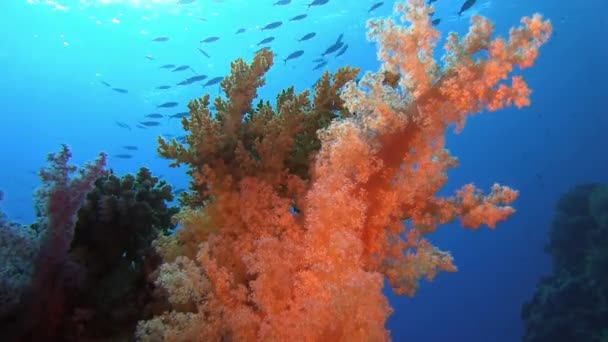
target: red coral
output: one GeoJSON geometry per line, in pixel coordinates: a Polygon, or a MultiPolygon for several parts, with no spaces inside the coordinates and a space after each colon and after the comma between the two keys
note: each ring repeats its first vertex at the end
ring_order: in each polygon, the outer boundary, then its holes
{"type": "Polygon", "coordinates": [[[43,185],[37,192],[39,222],[37,224],[41,234],[41,248],[37,259],[34,276],[30,287],[23,297],[23,310],[20,320],[18,339],[32,341],[53,340],[57,337],[59,325],[62,320],[65,308],[64,297],[65,291],[70,288],[79,276],[76,267],[68,261],[67,254],[73,236],[73,232],[77,211],[84,203],[86,194],[92,190],[95,179],[105,175],[106,155],[102,153],[94,163],[88,164],[82,169],[67,164],[72,155],[66,145],[62,145],[61,151],[57,154],[48,154],[49,167],[41,170],[40,175],[43,185]],[[78,177],[71,177],[74,172],[78,172],[78,177]]]}

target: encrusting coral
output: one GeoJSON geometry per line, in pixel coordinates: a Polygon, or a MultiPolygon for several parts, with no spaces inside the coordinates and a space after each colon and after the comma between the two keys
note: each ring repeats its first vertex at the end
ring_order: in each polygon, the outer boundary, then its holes
{"type": "Polygon", "coordinates": [[[273,57],[267,49],[256,55],[251,66],[240,60],[232,64],[232,74],[221,83],[228,100],[215,99],[216,113],[210,113],[208,95],[190,104],[191,118],[183,120],[187,145],[160,140],[159,153],[179,164],[189,164],[194,194],[183,199],[190,207],[191,218],[174,240],[158,245],[168,259],[155,283],[165,288],[175,310],[139,324],[137,336],[140,340],[192,341],[219,340],[257,341],[347,341],[391,339],[384,323],[392,310],[382,292],[385,277],[398,294],[415,295],[420,278],[433,279],[438,271],[456,271],[451,255],[431,245],[425,237],[440,225],[459,219],[466,228],[494,227],[515,212],[510,205],[519,193],[497,183],[487,196],[469,183],[450,198],[436,196],[447,181],[447,171],[458,164],[445,148],[445,131],[454,124],[461,131],[468,115],[514,105],[518,107],[529,105],[530,90],[520,76],[512,76],[510,86],[504,83],[516,67],[522,69],[531,66],[551,32],[551,24],[538,15],[523,19],[520,27],[511,30],[509,39],[493,38],[493,25],[484,17],[474,16],[469,33],[462,40],[455,34],[449,34],[444,64],[440,67],[433,57],[439,34],[428,18],[432,10],[421,0],[412,0],[394,7],[401,20],[383,19],[369,22],[369,38],[378,43],[381,69],[355,82],[356,69],[343,69],[342,83],[334,80],[335,88],[327,94],[318,89],[330,79],[327,73],[317,87],[314,102],[309,104],[306,92],[297,97],[290,89],[280,95],[276,108],[266,104],[252,105],[273,57]],[[319,115],[315,121],[302,125],[310,115],[319,115]]]}

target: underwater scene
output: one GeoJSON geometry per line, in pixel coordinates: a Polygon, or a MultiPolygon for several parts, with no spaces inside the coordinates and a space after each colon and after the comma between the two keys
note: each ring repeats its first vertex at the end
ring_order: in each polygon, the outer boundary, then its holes
{"type": "Polygon", "coordinates": [[[608,117],[605,111],[608,47],[607,1],[429,0],[7,0],[0,3],[1,129],[0,178],[0,341],[325,341],[608,342],[608,117]]]}

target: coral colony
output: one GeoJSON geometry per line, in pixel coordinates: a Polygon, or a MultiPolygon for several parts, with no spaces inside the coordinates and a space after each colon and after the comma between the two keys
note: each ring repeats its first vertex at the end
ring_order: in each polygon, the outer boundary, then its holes
{"type": "MultiPolygon", "coordinates": [[[[475,15],[465,37],[449,33],[441,65],[434,57],[440,34],[430,21],[431,8],[422,0],[413,0],[395,5],[395,18],[368,21],[368,38],[377,44],[381,69],[359,76],[359,69],[345,66],[332,74],[326,72],[311,91],[296,93],[293,87],[280,92],[274,102],[255,100],[275,59],[271,50],[261,49],[250,64],[242,59],[232,62],[230,74],[220,83],[225,95],[212,100],[208,94],[189,103],[189,115],[181,119],[186,135],[183,141],[159,139],[158,153],[176,166],[185,165],[191,178],[190,190],[181,194],[179,211],[164,204],[172,199],[170,186],[143,169],[136,177],[118,178],[103,170],[104,156],[72,179],[67,147],[50,158],[51,168],[41,171],[47,187],[40,194],[40,221],[28,228],[43,241],[20,292],[14,284],[2,284],[14,293],[7,301],[3,292],[3,329],[23,341],[58,335],[72,341],[96,338],[135,338],[145,341],[331,341],[390,340],[385,324],[392,310],[382,290],[385,278],[396,293],[414,296],[421,279],[432,280],[439,271],[457,271],[451,254],[432,245],[425,237],[442,225],[459,219],[466,228],[494,227],[516,212],[511,206],[519,192],[496,183],[487,195],[469,183],[448,198],[436,195],[448,181],[447,172],[458,163],[445,147],[445,133],[452,126],[461,131],[469,115],[511,106],[529,106],[531,91],[522,77],[511,75],[519,69],[531,67],[551,33],[551,24],[537,14],[522,19],[521,25],[510,30],[508,39],[494,38],[494,26],[488,19],[475,15]]],[[[20,235],[12,241],[30,241],[20,235]]]]}

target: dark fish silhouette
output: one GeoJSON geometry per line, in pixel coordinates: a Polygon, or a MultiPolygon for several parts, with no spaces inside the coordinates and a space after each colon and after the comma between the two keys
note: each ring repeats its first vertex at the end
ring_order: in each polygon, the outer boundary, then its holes
{"type": "Polygon", "coordinates": [[[344,44],[341,42],[336,42],[325,50],[325,52],[321,55],[323,56],[327,56],[325,55],[331,54],[341,49],[344,44]]]}
{"type": "Polygon", "coordinates": [[[151,113],[144,116],[147,118],[156,118],[156,119],[164,117],[165,116],[159,113],[151,113]]]}
{"type": "Polygon", "coordinates": [[[111,88],[112,90],[116,92],[125,94],[128,93],[128,90],[120,88],[111,88]]]}
{"type": "Polygon", "coordinates": [[[216,77],[207,81],[203,86],[209,86],[214,85],[220,82],[225,78],[223,77],[216,77]]]}
{"type": "Polygon", "coordinates": [[[165,103],[158,105],[157,108],[170,108],[175,107],[179,104],[176,102],[165,102],[165,103]]]}
{"type": "Polygon", "coordinates": [[[385,3],[383,2],[378,2],[374,4],[373,4],[368,11],[368,13],[371,12],[376,9],[380,7],[385,3]]]}
{"type": "Polygon", "coordinates": [[[309,8],[313,6],[318,6],[327,4],[330,1],[328,0],[314,0],[314,1],[310,3],[307,5],[308,7],[309,8]]]}
{"type": "Polygon", "coordinates": [[[241,28],[237,30],[236,33],[236,34],[240,34],[245,32],[246,30],[245,28],[241,28]]]}
{"type": "Polygon", "coordinates": [[[316,65],[313,69],[313,70],[317,70],[325,66],[326,64],[327,66],[327,61],[324,61],[316,65]]]}
{"type": "Polygon", "coordinates": [[[210,43],[218,41],[220,38],[216,36],[212,36],[200,41],[202,43],[210,43]]]}
{"type": "Polygon", "coordinates": [[[305,41],[310,39],[316,36],[316,33],[314,32],[310,32],[312,33],[309,33],[305,35],[299,39],[298,40],[298,41],[302,42],[300,41],[305,41]]]}
{"type": "Polygon", "coordinates": [[[262,31],[267,30],[274,29],[279,27],[283,24],[282,23],[281,21],[276,21],[278,22],[273,22],[261,28],[262,31]]]}
{"type": "Polygon", "coordinates": [[[177,85],[183,86],[184,85],[189,85],[193,83],[201,81],[207,78],[207,75],[196,75],[198,76],[194,76],[187,79],[178,83],[177,85]]]}
{"type": "Polygon", "coordinates": [[[257,43],[258,47],[260,45],[267,44],[273,41],[274,41],[275,38],[273,37],[268,37],[264,39],[257,43]]]}
{"type": "Polygon", "coordinates": [[[138,150],[138,147],[133,145],[124,145],[123,148],[127,150],[138,150]]]}
{"type": "Polygon", "coordinates": [[[168,85],[162,85],[157,87],[156,88],[156,89],[163,90],[169,89],[172,87],[168,85]]]}
{"type": "Polygon", "coordinates": [[[432,24],[433,26],[437,26],[439,23],[440,25],[441,19],[439,18],[432,20],[432,24]]]}
{"type": "Polygon", "coordinates": [[[203,50],[199,48],[198,49],[202,54],[208,58],[210,58],[210,55],[203,50]]]}
{"type": "Polygon", "coordinates": [[[276,2],[272,5],[274,6],[281,5],[287,5],[291,3],[291,0],[280,0],[276,2]]]}
{"type": "Polygon", "coordinates": [[[122,128],[128,129],[131,130],[131,127],[127,124],[123,122],[119,121],[115,121],[116,125],[122,128]]]}
{"type": "Polygon", "coordinates": [[[335,57],[338,57],[344,54],[348,48],[348,44],[345,44],[336,55],[335,57]]]}
{"type": "Polygon", "coordinates": [[[153,42],[165,42],[169,41],[169,37],[163,36],[159,37],[157,37],[151,40],[153,42]]]}
{"type": "Polygon", "coordinates": [[[177,65],[171,64],[167,64],[160,67],[161,68],[166,69],[173,68],[177,65]]]}
{"type": "Polygon", "coordinates": [[[158,126],[160,125],[160,122],[156,121],[155,121],[149,120],[151,121],[142,121],[138,123],[140,124],[147,127],[158,126]]]}
{"type": "Polygon", "coordinates": [[[113,157],[121,159],[130,159],[134,156],[130,154],[116,154],[114,155],[113,156],[113,157]]]}
{"type": "Polygon", "coordinates": [[[287,61],[290,60],[298,58],[304,54],[304,50],[298,50],[291,53],[284,59],[284,61],[285,65],[287,61]]]}
{"type": "Polygon", "coordinates": [[[107,87],[111,87],[109,88],[113,87],[107,82],[103,81],[100,80],[99,82],[107,87]]]}
{"type": "Polygon", "coordinates": [[[176,67],[176,68],[172,70],[172,72],[176,72],[183,71],[191,68],[190,67],[189,65],[182,65],[178,67],[176,67]]]}
{"type": "Polygon", "coordinates": [[[189,112],[181,112],[179,113],[173,114],[169,116],[170,120],[172,118],[181,118],[185,117],[189,115],[189,112]]]}
{"type": "Polygon", "coordinates": [[[289,21],[298,21],[303,19],[307,17],[307,14],[302,14],[295,16],[289,19],[289,21]]]}
{"type": "Polygon", "coordinates": [[[476,0],[466,0],[463,4],[458,12],[458,15],[461,16],[464,12],[472,7],[476,2],[476,0]]]}

